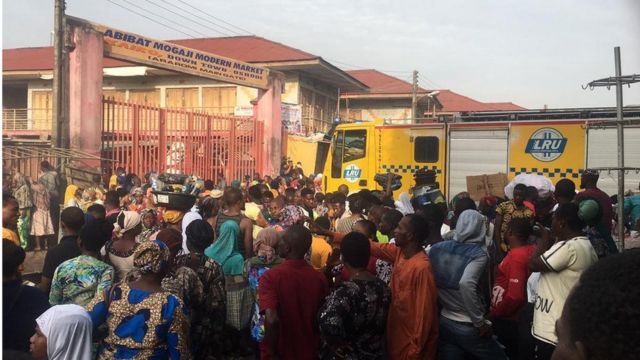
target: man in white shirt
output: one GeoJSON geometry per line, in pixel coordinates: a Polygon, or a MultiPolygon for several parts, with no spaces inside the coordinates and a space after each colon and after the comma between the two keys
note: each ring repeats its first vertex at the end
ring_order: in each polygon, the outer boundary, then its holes
{"type": "Polygon", "coordinates": [[[536,340],[536,359],[550,359],[557,343],[557,335],[555,331],[556,321],[560,318],[565,301],[584,270],[597,262],[597,256],[589,240],[582,232],[584,224],[578,215],[578,207],[575,203],[561,204],[554,214],[551,232],[543,228],[543,233],[539,240],[536,251],[529,264],[531,270],[541,273],[538,285],[534,308],[534,318],[532,330],[532,334],[536,340]],[[552,245],[552,238],[559,239],[556,243],[552,245]]]}

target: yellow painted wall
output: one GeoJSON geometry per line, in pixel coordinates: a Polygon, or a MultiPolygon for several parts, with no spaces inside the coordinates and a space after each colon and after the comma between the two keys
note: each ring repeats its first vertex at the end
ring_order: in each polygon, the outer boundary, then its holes
{"type": "Polygon", "coordinates": [[[367,121],[372,121],[377,118],[389,119],[393,120],[398,119],[411,119],[411,108],[370,108],[368,109],[362,109],[362,120],[367,121]]]}
{"type": "Polygon", "coordinates": [[[258,90],[253,88],[238,86],[236,94],[236,106],[251,106],[251,101],[257,99],[258,95],[258,90]]]}
{"type": "Polygon", "coordinates": [[[310,141],[298,136],[290,135],[288,136],[287,151],[287,156],[293,161],[294,165],[299,161],[302,165],[305,175],[308,175],[315,172],[315,166],[318,143],[310,141]]]}
{"type": "Polygon", "coordinates": [[[284,91],[281,95],[281,102],[289,104],[299,104],[299,76],[296,74],[288,74],[285,80],[284,91]]]}

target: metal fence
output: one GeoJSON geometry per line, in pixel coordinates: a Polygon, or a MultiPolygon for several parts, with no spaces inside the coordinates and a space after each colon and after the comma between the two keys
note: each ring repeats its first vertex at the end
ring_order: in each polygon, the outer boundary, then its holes
{"type": "Polygon", "coordinates": [[[102,157],[114,160],[112,168],[122,166],[129,172],[134,172],[140,176],[150,171],[192,174],[203,178],[216,180],[221,175],[229,182],[257,172],[262,173],[263,167],[262,159],[264,135],[263,124],[254,117],[243,117],[220,115],[177,109],[169,109],[105,99],[103,105],[102,157]]]}
{"type": "Polygon", "coordinates": [[[3,109],[2,116],[2,120],[3,132],[10,132],[22,134],[31,134],[48,135],[51,130],[52,118],[53,116],[51,108],[9,108],[3,109]]]}

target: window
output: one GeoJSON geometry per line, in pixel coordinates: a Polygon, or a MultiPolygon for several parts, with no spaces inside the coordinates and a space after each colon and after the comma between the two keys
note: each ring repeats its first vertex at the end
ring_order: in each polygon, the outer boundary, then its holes
{"type": "Polygon", "coordinates": [[[342,171],[342,160],[344,144],[344,131],[337,131],[334,136],[334,140],[332,146],[332,163],[331,174],[332,178],[340,178],[342,171]]]}
{"type": "Polygon", "coordinates": [[[343,162],[347,162],[352,161],[359,159],[364,158],[366,154],[366,130],[349,130],[345,132],[344,147],[344,158],[343,162]]]}
{"type": "Polygon", "coordinates": [[[363,158],[366,156],[366,130],[348,130],[344,131],[340,130],[334,136],[332,147],[332,169],[331,174],[332,178],[342,178],[342,164],[348,162],[363,158]]]}
{"type": "Polygon", "coordinates": [[[416,137],[414,143],[414,158],[416,162],[431,163],[437,162],[439,157],[439,139],[434,136],[425,136],[421,137],[416,137]]]}

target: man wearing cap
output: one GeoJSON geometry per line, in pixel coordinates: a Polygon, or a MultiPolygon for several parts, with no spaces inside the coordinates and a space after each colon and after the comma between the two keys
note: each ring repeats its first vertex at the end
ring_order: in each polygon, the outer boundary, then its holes
{"type": "MultiPolygon", "coordinates": [[[[579,204],[583,201],[591,198],[599,203],[602,214],[601,220],[602,226],[602,231],[608,232],[608,234],[602,234],[605,238],[610,237],[611,233],[613,213],[611,200],[608,195],[597,187],[597,183],[599,178],[598,170],[586,169],[582,174],[581,179],[580,188],[584,190],[576,195],[574,201],[579,204]]],[[[618,251],[613,242],[609,244],[609,251],[612,253],[617,253],[618,251]]]]}

